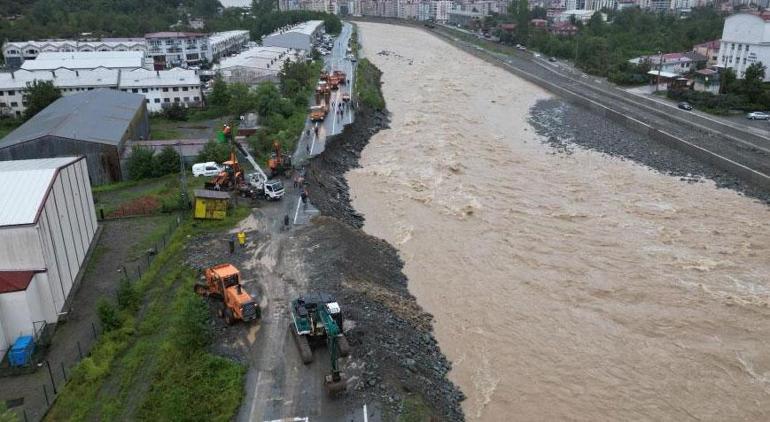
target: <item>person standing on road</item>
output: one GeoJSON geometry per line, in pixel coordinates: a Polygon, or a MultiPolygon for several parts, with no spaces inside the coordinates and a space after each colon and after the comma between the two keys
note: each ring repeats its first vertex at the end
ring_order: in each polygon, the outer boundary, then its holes
{"type": "Polygon", "coordinates": [[[303,208],[306,209],[307,207],[307,203],[308,195],[307,190],[308,189],[304,188],[301,194],[301,200],[303,204],[303,208]]]}

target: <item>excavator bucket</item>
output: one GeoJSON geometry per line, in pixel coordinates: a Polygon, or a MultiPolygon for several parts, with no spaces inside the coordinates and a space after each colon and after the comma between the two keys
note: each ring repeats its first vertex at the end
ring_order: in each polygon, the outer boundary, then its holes
{"type": "Polygon", "coordinates": [[[324,384],[328,394],[332,396],[340,393],[346,391],[347,387],[347,378],[344,373],[340,373],[336,376],[332,375],[326,375],[324,384]]]}

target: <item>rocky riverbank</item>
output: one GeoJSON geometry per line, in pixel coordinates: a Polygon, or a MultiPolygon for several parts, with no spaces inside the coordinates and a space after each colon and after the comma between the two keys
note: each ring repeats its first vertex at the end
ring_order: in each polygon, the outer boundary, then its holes
{"type": "Polygon", "coordinates": [[[335,294],[346,311],[346,317],[355,322],[355,328],[347,332],[354,360],[362,362],[353,389],[367,399],[382,403],[384,407],[396,412],[403,412],[405,401],[416,394],[440,421],[459,421],[464,419],[460,405],[465,396],[446,378],[451,365],[440,350],[432,334],[432,317],[421,309],[407,289],[407,280],[402,271],[403,264],[396,249],[384,241],[362,232],[363,217],[352,208],[345,173],[358,165],[360,154],[372,135],[387,127],[389,119],[386,111],[375,110],[363,105],[357,111],[355,122],[339,135],[328,140],[325,151],[310,162],[307,179],[311,201],[322,213],[309,228],[302,231],[295,241],[326,252],[310,253],[306,258],[307,264],[313,268],[310,284],[335,294]]]}

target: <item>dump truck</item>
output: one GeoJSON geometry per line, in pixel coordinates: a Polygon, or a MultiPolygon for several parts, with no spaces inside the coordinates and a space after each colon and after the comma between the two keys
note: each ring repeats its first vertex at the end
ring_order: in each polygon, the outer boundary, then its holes
{"type": "Polygon", "coordinates": [[[293,336],[304,365],[313,362],[313,349],[326,346],[330,355],[331,365],[331,373],[325,376],[324,383],[329,393],[334,394],[345,390],[347,381],[345,374],[340,371],[338,359],[349,355],[350,346],[342,331],[343,325],[343,318],[340,306],[330,294],[319,293],[301,296],[291,302],[290,310],[292,321],[289,325],[289,329],[293,336]]]}
{"type": "Polygon", "coordinates": [[[313,122],[320,122],[324,120],[326,116],[327,112],[325,105],[318,105],[310,107],[309,119],[313,122]]]}
{"type": "Polygon", "coordinates": [[[203,275],[205,282],[197,282],[193,289],[198,295],[221,302],[217,305],[217,313],[219,317],[223,318],[228,325],[232,325],[239,321],[249,322],[258,319],[261,315],[260,305],[243,288],[241,284],[241,276],[239,270],[231,264],[225,263],[205,269],[203,275]]]}

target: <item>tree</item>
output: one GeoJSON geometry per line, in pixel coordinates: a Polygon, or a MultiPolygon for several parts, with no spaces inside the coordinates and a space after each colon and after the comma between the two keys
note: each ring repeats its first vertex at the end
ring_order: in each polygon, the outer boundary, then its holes
{"type": "Polygon", "coordinates": [[[529,11],[528,0],[518,0],[517,5],[516,29],[518,42],[526,44],[528,42],[529,26],[529,11]]]}
{"type": "Polygon", "coordinates": [[[209,104],[213,106],[220,107],[227,107],[229,103],[230,99],[230,95],[227,83],[218,75],[214,80],[211,94],[209,96],[209,104]]]}
{"type": "Polygon", "coordinates": [[[529,14],[531,20],[532,19],[546,19],[547,17],[547,9],[541,6],[536,6],[534,7],[533,7],[529,14]]]}
{"type": "Polygon", "coordinates": [[[128,172],[129,178],[133,180],[138,180],[155,176],[154,175],[154,161],[153,159],[154,151],[151,149],[139,146],[134,146],[126,164],[128,172]]]}
{"type": "Polygon", "coordinates": [[[153,172],[156,177],[162,176],[168,174],[178,173],[180,170],[180,157],[175,148],[167,144],[159,153],[153,156],[153,172]]]}
{"type": "Polygon", "coordinates": [[[219,163],[226,161],[229,157],[230,149],[227,144],[222,143],[218,143],[210,139],[202,148],[197,157],[197,162],[206,162],[213,161],[219,163]]]}
{"type": "Polygon", "coordinates": [[[27,120],[44,109],[56,100],[61,97],[61,91],[56,87],[54,85],[52,81],[42,81],[37,80],[27,84],[27,88],[25,92],[27,99],[27,107],[24,115],[27,120]]]}
{"type": "Polygon", "coordinates": [[[605,23],[602,16],[601,12],[595,12],[591,17],[587,25],[587,27],[591,34],[595,36],[599,36],[603,35],[605,23]]]}
{"type": "Polygon", "coordinates": [[[229,85],[230,97],[228,109],[230,113],[236,116],[240,116],[250,111],[254,108],[255,100],[254,95],[250,92],[249,87],[241,83],[234,83],[229,85]]]}
{"type": "Polygon", "coordinates": [[[746,95],[751,103],[758,103],[763,93],[763,79],[764,81],[766,67],[759,61],[748,66],[745,71],[741,86],[742,93],[746,95]]]}
{"type": "Polygon", "coordinates": [[[733,69],[728,67],[724,69],[719,72],[720,82],[720,94],[728,94],[733,92],[734,87],[736,79],[735,73],[733,69]]]}
{"type": "Polygon", "coordinates": [[[275,85],[269,82],[258,85],[256,93],[257,99],[257,112],[262,117],[267,117],[278,110],[278,102],[280,101],[281,97],[279,92],[275,85]]]}

